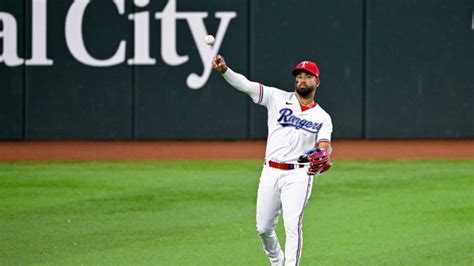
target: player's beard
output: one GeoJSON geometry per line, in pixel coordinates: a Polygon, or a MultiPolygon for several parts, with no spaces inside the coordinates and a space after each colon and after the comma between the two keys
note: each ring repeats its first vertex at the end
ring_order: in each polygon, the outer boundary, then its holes
{"type": "Polygon", "coordinates": [[[296,93],[301,97],[303,98],[307,98],[311,97],[312,93],[316,90],[316,86],[312,87],[307,87],[306,85],[300,86],[296,85],[295,88],[296,93]]]}

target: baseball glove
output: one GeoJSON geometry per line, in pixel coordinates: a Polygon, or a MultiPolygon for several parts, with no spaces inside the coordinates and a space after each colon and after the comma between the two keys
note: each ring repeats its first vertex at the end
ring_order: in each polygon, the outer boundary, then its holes
{"type": "Polygon", "coordinates": [[[318,148],[319,149],[313,150],[299,157],[298,162],[303,163],[308,162],[310,163],[307,174],[310,175],[320,174],[330,169],[332,165],[329,156],[325,150],[322,150],[318,148]]]}

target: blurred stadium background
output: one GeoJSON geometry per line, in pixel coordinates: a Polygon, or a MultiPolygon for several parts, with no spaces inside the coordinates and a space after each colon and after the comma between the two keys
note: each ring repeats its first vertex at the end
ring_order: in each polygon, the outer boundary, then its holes
{"type": "Polygon", "coordinates": [[[220,25],[223,32],[218,50],[233,69],[246,75],[253,80],[290,91],[294,89],[290,70],[298,62],[305,59],[315,60],[320,67],[322,84],[317,94],[317,100],[333,117],[335,139],[474,139],[474,51],[473,2],[466,0],[399,0],[390,2],[370,0],[330,1],[240,1],[220,0],[198,1],[182,0],[162,1],[132,0],[102,1],[2,0],[0,4],[1,37],[0,76],[0,140],[257,140],[266,138],[265,109],[251,103],[247,96],[229,87],[219,75],[207,72],[210,58],[203,41],[205,32],[216,35],[220,25]],[[203,78],[198,82],[188,79],[192,73],[203,78]],[[148,18],[131,20],[131,14],[148,18]],[[204,31],[192,30],[190,24],[204,31]]]}

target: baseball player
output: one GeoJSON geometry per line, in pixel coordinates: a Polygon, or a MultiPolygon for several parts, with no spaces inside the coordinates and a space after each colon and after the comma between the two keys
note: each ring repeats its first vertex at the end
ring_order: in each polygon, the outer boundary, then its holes
{"type": "Polygon", "coordinates": [[[330,143],[333,126],[329,114],[318,104],[314,100],[315,93],[320,84],[320,73],[316,63],[309,61],[300,62],[290,73],[295,77],[295,92],[290,92],[249,81],[246,77],[231,70],[227,65],[222,56],[218,55],[212,59],[213,68],[220,73],[228,83],[238,90],[248,94],[255,103],[266,107],[268,111],[268,135],[264,165],[261,175],[258,189],[256,215],[256,224],[257,232],[262,241],[263,249],[270,261],[271,265],[299,265],[302,247],[302,225],[304,209],[311,194],[313,179],[314,175],[328,170],[331,166],[330,156],[333,150],[330,143]],[[285,251],[280,246],[275,230],[280,212],[282,214],[286,236],[285,251]]]}

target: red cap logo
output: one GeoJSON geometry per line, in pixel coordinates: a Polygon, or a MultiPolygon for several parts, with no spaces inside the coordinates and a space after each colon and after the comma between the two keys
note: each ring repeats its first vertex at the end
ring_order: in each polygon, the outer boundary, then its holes
{"type": "Polygon", "coordinates": [[[316,64],[316,63],[309,61],[302,61],[291,71],[292,75],[295,76],[300,72],[302,71],[306,72],[315,76],[319,79],[320,77],[320,73],[319,69],[316,64]]]}

